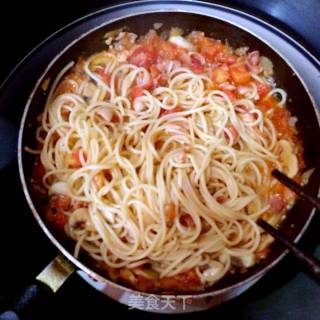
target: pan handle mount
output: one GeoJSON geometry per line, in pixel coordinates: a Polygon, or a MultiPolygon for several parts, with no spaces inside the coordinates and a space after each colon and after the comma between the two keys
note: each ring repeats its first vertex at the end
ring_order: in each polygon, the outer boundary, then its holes
{"type": "Polygon", "coordinates": [[[68,261],[61,253],[43,269],[40,274],[36,277],[35,282],[25,289],[20,297],[13,305],[10,309],[0,314],[0,320],[17,320],[31,317],[36,308],[45,303],[63,284],[75,270],[75,266],[68,261]]]}

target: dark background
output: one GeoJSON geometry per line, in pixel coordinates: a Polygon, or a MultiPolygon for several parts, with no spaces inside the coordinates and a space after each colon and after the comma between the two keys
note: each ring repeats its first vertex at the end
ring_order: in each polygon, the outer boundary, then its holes
{"type": "MultiPolygon", "coordinates": [[[[0,137],[0,146],[9,145],[9,156],[5,155],[6,149],[0,148],[0,158],[12,156],[12,160],[5,168],[0,160],[0,285],[0,313],[8,302],[20,292],[54,256],[57,252],[42,233],[30,214],[21,191],[17,186],[18,176],[13,150],[16,142],[14,132],[5,137],[0,137]]],[[[239,298],[219,307],[201,314],[203,318],[218,319],[235,317],[239,320],[244,319],[313,319],[320,319],[319,289],[314,281],[302,273],[293,259],[289,257],[259,283],[239,298]]],[[[95,0],[79,1],[58,0],[52,1],[19,1],[7,0],[0,3],[0,83],[4,79],[23,56],[54,31],[77,18],[102,7],[120,2],[95,0]]],[[[220,3],[240,8],[264,18],[292,35],[307,47],[312,52],[320,58],[320,0],[297,1],[287,0],[263,0],[257,1],[235,0],[233,1],[220,1],[220,3]]],[[[169,317],[133,311],[128,311],[127,307],[117,304],[100,294],[83,282],[74,274],[63,288],[59,291],[49,305],[43,306],[32,319],[104,319],[112,316],[128,318],[137,317],[144,319],[169,317]]],[[[301,244],[304,249],[313,252],[319,243],[320,220],[317,215],[301,244]]],[[[175,317],[179,319],[190,319],[196,316],[188,315],[175,317]]]]}

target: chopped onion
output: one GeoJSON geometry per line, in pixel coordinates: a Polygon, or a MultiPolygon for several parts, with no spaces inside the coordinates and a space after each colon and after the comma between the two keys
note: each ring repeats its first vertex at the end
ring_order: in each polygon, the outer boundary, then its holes
{"type": "Polygon", "coordinates": [[[270,59],[264,56],[261,56],[260,63],[263,69],[264,76],[268,77],[273,75],[273,65],[270,59]]]}
{"type": "Polygon", "coordinates": [[[215,265],[209,268],[202,273],[202,276],[205,282],[214,282],[219,279],[220,279],[223,274],[223,265],[217,262],[215,262],[215,265]]]}
{"type": "Polygon", "coordinates": [[[296,117],[290,117],[289,120],[289,125],[293,127],[295,126],[298,120],[298,118],[296,117]]]}
{"type": "Polygon", "coordinates": [[[255,255],[253,254],[249,254],[241,256],[238,257],[242,264],[245,268],[248,268],[254,265],[255,263],[255,255]]]}
{"type": "Polygon", "coordinates": [[[117,36],[122,32],[122,28],[117,29],[113,30],[112,30],[105,33],[104,38],[107,38],[111,37],[113,38],[117,36]]]}
{"type": "Polygon", "coordinates": [[[247,54],[247,52],[249,49],[249,47],[247,46],[242,46],[244,47],[240,47],[235,50],[235,54],[239,56],[243,56],[247,54]]]}
{"type": "Polygon", "coordinates": [[[194,51],[194,46],[187,40],[181,36],[170,36],[169,41],[170,42],[180,47],[187,49],[191,51],[194,51]]]}
{"type": "Polygon", "coordinates": [[[278,147],[279,147],[281,151],[280,155],[280,159],[283,164],[284,168],[284,173],[288,175],[288,177],[292,178],[293,177],[297,174],[298,170],[298,161],[296,156],[293,152],[293,149],[291,145],[288,141],[284,140],[280,140],[278,143],[278,147]]]}
{"type": "Polygon", "coordinates": [[[62,194],[67,195],[68,193],[68,188],[66,183],[64,182],[59,182],[55,183],[50,187],[48,192],[50,196],[54,194],[62,194]]]}
{"type": "Polygon", "coordinates": [[[175,27],[173,27],[170,29],[169,36],[182,36],[183,34],[183,30],[181,28],[175,27]]]}
{"type": "Polygon", "coordinates": [[[157,22],[153,24],[153,28],[156,30],[160,29],[163,25],[163,23],[162,23],[157,22]]]}
{"type": "Polygon", "coordinates": [[[82,92],[85,97],[89,98],[93,96],[95,92],[97,87],[92,83],[91,82],[87,82],[83,89],[83,92],[82,92]]]}
{"type": "Polygon", "coordinates": [[[303,186],[307,184],[311,176],[315,170],[316,169],[312,168],[306,171],[301,175],[302,183],[303,186]]]}

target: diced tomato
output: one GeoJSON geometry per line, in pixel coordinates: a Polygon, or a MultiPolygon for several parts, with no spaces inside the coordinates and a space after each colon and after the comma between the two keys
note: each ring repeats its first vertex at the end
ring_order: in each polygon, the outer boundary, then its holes
{"type": "Polygon", "coordinates": [[[144,87],[140,86],[135,86],[133,87],[129,90],[129,92],[128,97],[130,101],[134,101],[136,97],[142,96],[145,89],[144,87]]]}
{"type": "Polygon", "coordinates": [[[109,84],[110,82],[111,77],[110,74],[106,73],[104,68],[100,66],[96,66],[93,71],[100,76],[100,77],[104,83],[109,84]]]}
{"type": "Polygon", "coordinates": [[[235,142],[236,141],[237,141],[239,137],[239,134],[236,128],[235,127],[230,125],[229,127],[228,127],[231,132],[235,142]]]}
{"type": "Polygon", "coordinates": [[[35,165],[33,169],[33,172],[32,177],[36,183],[42,184],[42,179],[46,172],[46,170],[42,163],[40,159],[38,159],[35,163],[35,165]]]}
{"type": "Polygon", "coordinates": [[[134,101],[134,99],[138,97],[143,95],[143,91],[146,90],[150,90],[154,88],[154,82],[151,76],[147,82],[145,82],[145,80],[142,74],[141,78],[140,76],[138,76],[136,81],[136,85],[131,88],[130,88],[129,92],[128,97],[130,101],[134,101]]]}
{"type": "Polygon", "coordinates": [[[177,46],[171,42],[163,41],[160,46],[159,51],[159,55],[162,59],[167,60],[172,60],[176,59],[177,53],[178,53],[177,46]]]}
{"type": "Polygon", "coordinates": [[[229,71],[226,69],[221,67],[217,67],[219,68],[215,68],[210,74],[210,77],[212,81],[218,84],[220,84],[229,80],[230,76],[229,71]]]}
{"type": "Polygon", "coordinates": [[[70,114],[70,110],[64,107],[62,107],[61,110],[61,114],[65,120],[68,120],[70,114]]]}
{"type": "Polygon", "coordinates": [[[169,110],[161,108],[160,112],[160,116],[164,116],[170,114],[178,112],[182,112],[184,110],[179,106],[178,106],[174,108],[169,110]]]}
{"type": "Polygon", "coordinates": [[[272,196],[271,194],[269,201],[271,208],[273,212],[280,212],[284,209],[285,205],[285,203],[280,194],[273,194],[272,196]]]}
{"type": "Polygon", "coordinates": [[[136,282],[135,284],[137,289],[144,292],[151,292],[157,290],[157,288],[158,282],[153,279],[148,279],[140,275],[137,275],[136,278],[136,282]]]}
{"type": "MultiPolygon", "coordinates": [[[[288,188],[282,184],[278,182],[272,188],[272,194],[270,198],[270,199],[274,197],[279,198],[280,198],[283,203],[289,203],[293,202],[296,198],[296,194],[288,188]]],[[[271,200],[274,201],[278,201],[276,200],[271,200]]]]}
{"type": "Polygon", "coordinates": [[[201,283],[199,278],[195,270],[194,269],[190,269],[190,270],[182,272],[174,276],[170,277],[165,277],[161,279],[160,280],[160,288],[164,290],[172,290],[184,292],[190,291],[194,291],[201,286],[201,283]]]}
{"type": "Polygon", "coordinates": [[[208,61],[213,61],[215,57],[216,57],[218,53],[222,51],[224,47],[224,45],[218,42],[216,42],[211,45],[202,47],[201,50],[201,52],[208,61]]]}
{"type": "MultiPolygon", "coordinates": [[[[235,144],[239,138],[239,134],[236,128],[232,125],[227,125],[226,127],[228,128],[231,133],[231,134],[233,138],[235,144]]],[[[231,139],[228,137],[230,136],[225,133],[225,136],[227,140],[231,139]]]]}
{"type": "Polygon", "coordinates": [[[76,89],[76,85],[72,82],[67,79],[69,78],[67,78],[60,83],[55,91],[54,96],[55,97],[65,93],[75,93],[77,88],[76,89]]]}
{"type": "Polygon", "coordinates": [[[71,202],[71,198],[63,194],[58,194],[53,196],[52,196],[50,200],[50,207],[59,210],[68,210],[70,206],[71,202]]]}
{"type": "Polygon", "coordinates": [[[226,200],[224,196],[222,195],[221,195],[217,197],[216,200],[219,204],[225,203],[223,202],[226,200]]]}
{"type": "Polygon", "coordinates": [[[243,64],[234,64],[229,67],[232,80],[237,84],[246,84],[251,80],[251,76],[249,72],[247,70],[245,65],[243,64]]]}
{"type": "MultiPolygon", "coordinates": [[[[294,140],[296,141],[295,145],[296,145],[297,154],[296,154],[298,162],[298,165],[301,170],[305,168],[306,166],[304,158],[303,149],[302,144],[301,146],[300,142],[297,137],[294,140]]],[[[300,181],[297,183],[301,183],[300,181]]]]}
{"type": "Polygon", "coordinates": [[[222,88],[222,91],[229,97],[231,101],[235,101],[237,98],[236,93],[234,91],[222,88]]]}
{"type": "Polygon", "coordinates": [[[201,54],[209,61],[213,61],[217,54],[223,51],[225,47],[221,42],[205,37],[200,37],[199,40],[199,46],[201,54]]]}
{"type": "Polygon", "coordinates": [[[64,231],[64,228],[68,221],[68,216],[63,213],[65,212],[60,211],[54,214],[47,214],[46,218],[49,224],[53,225],[53,227],[58,228],[56,229],[64,231]]]}
{"type": "Polygon", "coordinates": [[[160,70],[156,65],[152,65],[150,68],[150,72],[152,80],[153,86],[153,88],[155,88],[159,86],[164,86],[167,84],[168,76],[160,71],[160,70]]]}
{"type": "Polygon", "coordinates": [[[230,65],[235,64],[238,58],[236,55],[224,53],[220,53],[216,56],[215,61],[218,62],[228,65],[230,65]]]}
{"type": "Polygon", "coordinates": [[[65,225],[68,221],[68,217],[65,213],[66,211],[70,209],[71,201],[71,199],[67,196],[62,194],[58,194],[53,196],[50,200],[49,205],[46,211],[46,218],[48,222],[48,223],[53,224],[51,225],[59,230],[63,230],[65,225]]]}
{"type": "Polygon", "coordinates": [[[176,216],[175,207],[173,203],[169,203],[171,204],[166,205],[165,210],[167,222],[170,225],[172,225],[176,216]]]}
{"type": "MultiPolygon", "coordinates": [[[[75,169],[83,167],[82,166],[82,164],[80,158],[80,154],[79,150],[76,150],[72,151],[72,162],[70,166],[70,167],[75,169]]],[[[85,161],[86,160],[86,156],[84,156],[85,161]]]]}
{"type": "Polygon", "coordinates": [[[275,107],[273,110],[272,114],[270,115],[270,119],[273,123],[278,133],[285,137],[291,137],[293,134],[293,129],[290,125],[289,121],[290,117],[290,112],[285,108],[275,107]]]}
{"type": "Polygon", "coordinates": [[[163,41],[159,35],[153,30],[150,30],[145,36],[143,39],[142,45],[147,47],[152,48],[155,50],[157,50],[163,41]]]}
{"type": "Polygon", "coordinates": [[[207,220],[201,217],[200,216],[201,224],[201,234],[208,232],[210,229],[211,231],[211,225],[209,224],[207,220]]]}
{"type": "Polygon", "coordinates": [[[185,226],[190,228],[195,227],[195,225],[194,221],[190,215],[186,213],[182,213],[180,216],[180,223],[185,226]]]}
{"type": "Polygon", "coordinates": [[[257,104],[257,106],[261,111],[265,112],[272,108],[276,107],[278,103],[277,100],[272,97],[266,97],[265,95],[265,97],[259,100],[257,104]]]}
{"type": "Polygon", "coordinates": [[[194,54],[192,55],[191,56],[191,61],[190,68],[194,73],[199,74],[204,72],[205,68],[205,60],[203,56],[199,54],[194,54]]]}
{"type": "Polygon", "coordinates": [[[130,63],[140,67],[148,68],[153,64],[154,64],[157,58],[157,56],[155,52],[152,48],[144,46],[141,46],[134,50],[128,60],[129,62],[130,63]]]}
{"type": "Polygon", "coordinates": [[[269,247],[265,247],[267,248],[259,249],[255,252],[255,254],[258,259],[262,259],[266,258],[269,252],[270,252],[270,248],[269,247]]]}
{"type": "Polygon", "coordinates": [[[262,83],[260,82],[258,82],[257,85],[258,95],[259,93],[260,98],[262,98],[268,94],[271,90],[271,85],[262,83]]]}
{"type": "Polygon", "coordinates": [[[147,82],[142,86],[147,90],[152,90],[154,87],[153,79],[151,77],[148,82],[147,82]]]}
{"type": "Polygon", "coordinates": [[[151,65],[150,68],[150,73],[152,78],[155,78],[161,74],[161,72],[159,68],[155,65],[151,65]]]}

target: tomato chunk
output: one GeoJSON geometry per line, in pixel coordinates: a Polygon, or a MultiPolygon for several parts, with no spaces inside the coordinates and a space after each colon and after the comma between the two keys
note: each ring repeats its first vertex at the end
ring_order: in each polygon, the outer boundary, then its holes
{"type": "Polygon", "coordinates": [[[201,283],[199,278],[195,270],[193,269],[183,272],[171,277],[167,277],[160,279],[160,287],[164,290],[186,291],[193,291],[197,288],[201,286],[201,283]]]}
{"type": "Polygon", "coordinates": [[[258,249],[255,253],[256,257],[259,259],[265,259],[269,253],[270,252],[270,248],[268,247],[267,247],[263,249],[258,249]]]}
{"type": "Polygon", "coordinates": [[[104,83],[109,84],[110,82],[111,77],[110,74],[106,73],[103,67],[99,66],[97,66],[94,68],[94,72],[99,75],[102,80],[104,83]]]}
{"type": "Polygon", "coordinates": [[[280,212],[284,209],[285,205],[285,203],[280,195],[281,194],[273,194],[272,196],[271,194],[269,201],[271,208],[273,212],[280,212]]]}
{"type": "Polygon", "coordinates": [[[179,106],[178,106],[174,108],[169,110],[161,108],[160,112],[160,116],[164,116],[170,114],[178,112],[182,112],[184,110],[179,106]]]}
{"type": "MultiPolygon", "coordinates": [[[[72,159],[72,163],[71,163],[70,167],[75,169],[83,167],[82,166],[82,164],[80,158],[80,151],[78,150],[74,150],[71,155],[72,159]]],[[[86,156],[84,154],[84,160],[86,160],[86,156]]]]}
{"type": "Polygon", "coordinates": [[[218,54],[224,50],[225,46],[220,42],[201,35],[202,34],[198,34],[194,40],[197,45],[199,50],[203,56],[207,59],[212,62],[218,54]]]}
{"type": "Polygon", "coordinates": [[[251,75],[250,74],[247,70],[244,64],[234,64],[230,66],[230,72],[232,80],[237,84],[244,84],[248,83],[251,79],[251,75]]]}
{"type": "Polygon", "coordinates": [[[67,196],[62,194],[59,194],[52,196],[50,200],[49,205],[46,211],[46,218],[47,220],[51,225],[59,230],[64,230],[64,227],[68,221],[68,217],[65,213],[66,211],[70,209],[71,203],[71,199],[67,196]]]}
{"type": "Polygon", "coordinates": [[[129,62],[130,63],[140,67],[148,68],[153,64],[154,64],[157,58],[155,51],[151,48],[145,46],[141,46],[134,50],[128,60],[129,62]]]}
{"type": "MultiPolygon", "coordinates": [[[[239,138],[239,134],[237,130],[232,124],[226,126],[227,128],[230,132],[232,136],[234,144],[235,143],[237,142],[239,138]]],[[[228,141],[230,141],[230,139],[229,135],[225,133],[225,136],[228,141]]]]}
{"type": "Polygon", "coordinates": [[[195,227],[195,225],[194,221],[191,216],[187,213],[182,213],[180,217],[180,223],[185,226],[190,228],[195,227]]]}
{"type": "Polygon", "coordinates": [[[231,101],[235,101],[237,98],[236,93],[234,91],[222,88],[222,91],[228,96],[231,101]]]}
{"type": "Polygon", "coordinates": [[[204,72],[205,68],[205,60],[203,56],[199,54],[194,54],[192,55],[191,56],[191,61],[190,68],[194,73],[199,74],[204,72]]]}
{"type": "Polygon", "coordinates": [[[171,42],[163,41],[159,47],[159,56],[165,60],[172,60],[176,59],[177,53],[178,53],[177,46],[171,42]]]}
{"type": "Polygon", "coordinates": [[[260,97],[261,98],[265,97],[271,90],[271,85],[267,84],[266,84],[259,82],[258,84],[257,82],[257,87],[258,93],[260,97]]]}
{"type": "Polygon", "coordinates": [[[165,208],[165,210],[167,222],[170,225],[172,225],[176,216],[175,207],[173,203],[168,204],[165,208]]]}
{"type": "Polygon", "coordinates": [[[289,137],[292,136],[293,132],[293,127],[290,126],[290,122],[289,121],[290,117],[290,113],[287,109],[278,107],[275,107],[272,114],[271,114],[270,118],[274,125],[276,129],[281,135],[285,137],[289,137]]]}
{"type": "Polygon", "coordinates": [[[132,87],[129,91],[128,97],[130,101],[134,101],[135,99],[136,98],[142,96],[145,89],[144,87],[140,86],[136,86],[132,87]]]}
{"type": "Polygon", "coordinates": [[[210,75],[211,80],[216,83],[219,84],[220,84],[229,80],[230,76],[229,72],[227,69],[220,67],[213,70],[212,71],[210,75]]]}

